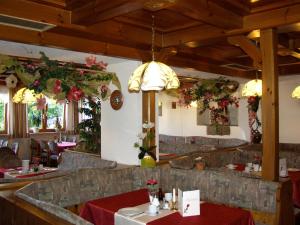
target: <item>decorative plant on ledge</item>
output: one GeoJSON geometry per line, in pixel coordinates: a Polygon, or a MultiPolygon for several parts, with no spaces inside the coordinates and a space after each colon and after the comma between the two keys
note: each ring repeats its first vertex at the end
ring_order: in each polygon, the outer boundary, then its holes
{"type": "MultiPolygon", "coordinates": [[[[179,92],[180,98],[179,103],[189,107],[192,101],[197,101],[200,108],[200,113],[203,113],[206,109],[210,110],[211,126],[214,130],[216,130],[215,134],[224,134],[221,127],[229,126],[230,123],[228,115],[228,106],[232,105],[239,108],[239,99],[232,94],[238,89],[239,85],[237,81],[230,80],[220,77],[216,79],[208,79],[202,80],[196,84],[192,86],[190,85],[182,87],[179,92]]],[[[231,131],[228,129],[229,133],[231,131]]]]}
{"type": "Polygon", "coordinates": [[[144,167],[153,167],[155,166],[156,156],[154,150],[155,152],[156,146],[151,144],[154,139],[155,135],[153,130],[154,126],[154,123],[148,122],[142,124],[142,128],[146,131],[139,134],[138,134],[141,144],[138,142],[134,143],[134,147],[137,148],[139,148],[140,152],[138,155],[138,157],[141,161],[141,166],[144,167]]]}
{"type": "MultiPolygon", "coordinates": [[[[86,65],[79,68],[73,63],[64,63],[49,59],[45,54],[41,52],[41,57],[39,62],[27,61],[21,62],[12,57],[0,55],[0,73],[9,73],[14,72],[21,81],[28,89],[33,90],[35,94],[41,93],[59,102],[64,102],[77,101],[88,96],[100,96],[104,99],[106,99],[109,92],[103,93],[103,90],[108,90],[102,87],[112,83],[119,89],[121,89],[119,81],[115,73],[106,72],[106,63],[96,61],[96,57],[92,56],[86,58],[86,65]]],[[[47,102],[41,96],[38,102],[47,102]]],[[[21,103],[22,99],[19,100],[21,103]]]]}
{"type": "Polygon", "coordinates": [[[251,143],[260,143],[261,141],[262,136],[259,130],[260,126],[261,128],[261,123],[258,118],[257,113],[258,110],[261,97],[259,96],[249,96],[248,99],[248,113],[249,119],[250,137],[251,143]]]}
{"type": "Polygon", "coordinates": [[[79,123],[77,128],[79,131],[80,138],[85,141],[85,147],[84,149],[85,151],[94,153],[101,154],[101,124],[100,126],[101,118],[101,103],[100,99],[93,99],[90,97],[83,101],[83,107],[79,109],[79,112],[84,114],[84,115],[88,117],[88,119],[84,119],[81,123],[79,123]]]}

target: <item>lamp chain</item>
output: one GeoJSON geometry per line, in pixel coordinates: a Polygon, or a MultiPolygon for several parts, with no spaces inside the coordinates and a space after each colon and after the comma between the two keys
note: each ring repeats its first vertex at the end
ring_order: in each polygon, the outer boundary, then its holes
{"type": "Polygon", "coordinates": [[[154,47],[155,35],[154,20],[155,18],[153,14],[152,17],[152,45],[151,49],[152,53],[152,61],[156,60],[155,59],[154,52],[154,47]]]}

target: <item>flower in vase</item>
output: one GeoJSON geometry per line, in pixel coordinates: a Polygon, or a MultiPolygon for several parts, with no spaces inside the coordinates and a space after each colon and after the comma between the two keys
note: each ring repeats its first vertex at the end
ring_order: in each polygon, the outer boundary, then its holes
{"type": "Polygon", "coordinates": [[[140,133],[137,135],[140,140],[141,143],[138,142],[134,143],[134,147],[137,148],[139,148],[140,152],[138,155],[139,160],[140,159],[143,159],[146,154],[147,154],[155,160],[156,160],[156,156],[154,152],[154,151],[156,147],[155,145],[151,145],[153,138],[154,140],[155,135],[153,130],[154,126],[154,123],[150,122],[147,122],[142,124],[142,126],[145,131],[145,132],[140,133]]]}
{"type": "Polygon", "coordinates": [[[150,201],[151,203],[156,194],[158,190],[157,188],[157,184],[158,184],[157,180],[153,179],[149,179],[148,181],[147,179],[147,188],[149,193],[150,201]]]}

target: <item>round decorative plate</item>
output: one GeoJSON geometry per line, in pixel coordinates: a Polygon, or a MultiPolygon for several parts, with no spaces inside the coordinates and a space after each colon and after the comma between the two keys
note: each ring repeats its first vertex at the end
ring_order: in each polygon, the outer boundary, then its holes
{"type": "Polygon", "coordinates": [[[110,97],[110,103],[112,107],[114,110],[118,110],[122,107],[123,103],[123,97],[122,93],[118,90],[114,90],[116,91],[113,91],[110,97]]]}

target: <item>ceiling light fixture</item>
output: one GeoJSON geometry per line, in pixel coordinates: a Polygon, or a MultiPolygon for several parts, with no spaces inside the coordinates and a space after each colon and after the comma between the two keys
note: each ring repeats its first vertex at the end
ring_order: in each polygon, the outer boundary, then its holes
{"type": "Polygon", "coordinates": [[[292,98],[300,99],[300,86],[298,86],[293,90],[292,94],[292,98]]]}
{"type": "Polygon", "coordinates": [[[41,94],[37,94],[32,90],[27,89],[29,88],[20,88],[22,89],[18,90],[16,94],[14,95],[13,100],[14,103],[20,103],[24,104],[33,103],[37,101],[37,99],[43,97],[43,95],[41,94]]]}
{"type": "Polygon", "coordinates": [[[128,85],[128,90],[137,92],[141,90],[144,91],[160,91],[164,89],[175,89],[179,87],[180,83],[175,72],[168,66],[163,63],[155,61],[154,52],[155,31],[154,26],[154,16],[152,16],[152,45],[151,49],[152,55],[152,61],[143,64],[138,67],[133,73],[129,80],[128,85]]]}
{"type": "Polygon", "coordinates": [[[250,81],[246,83],[242,90],[242,96],[246,97],[255,96],[262,96],[262,80],[260,79],[258,79],[258,75],[256,71],[256,79],[250,81]]]}

